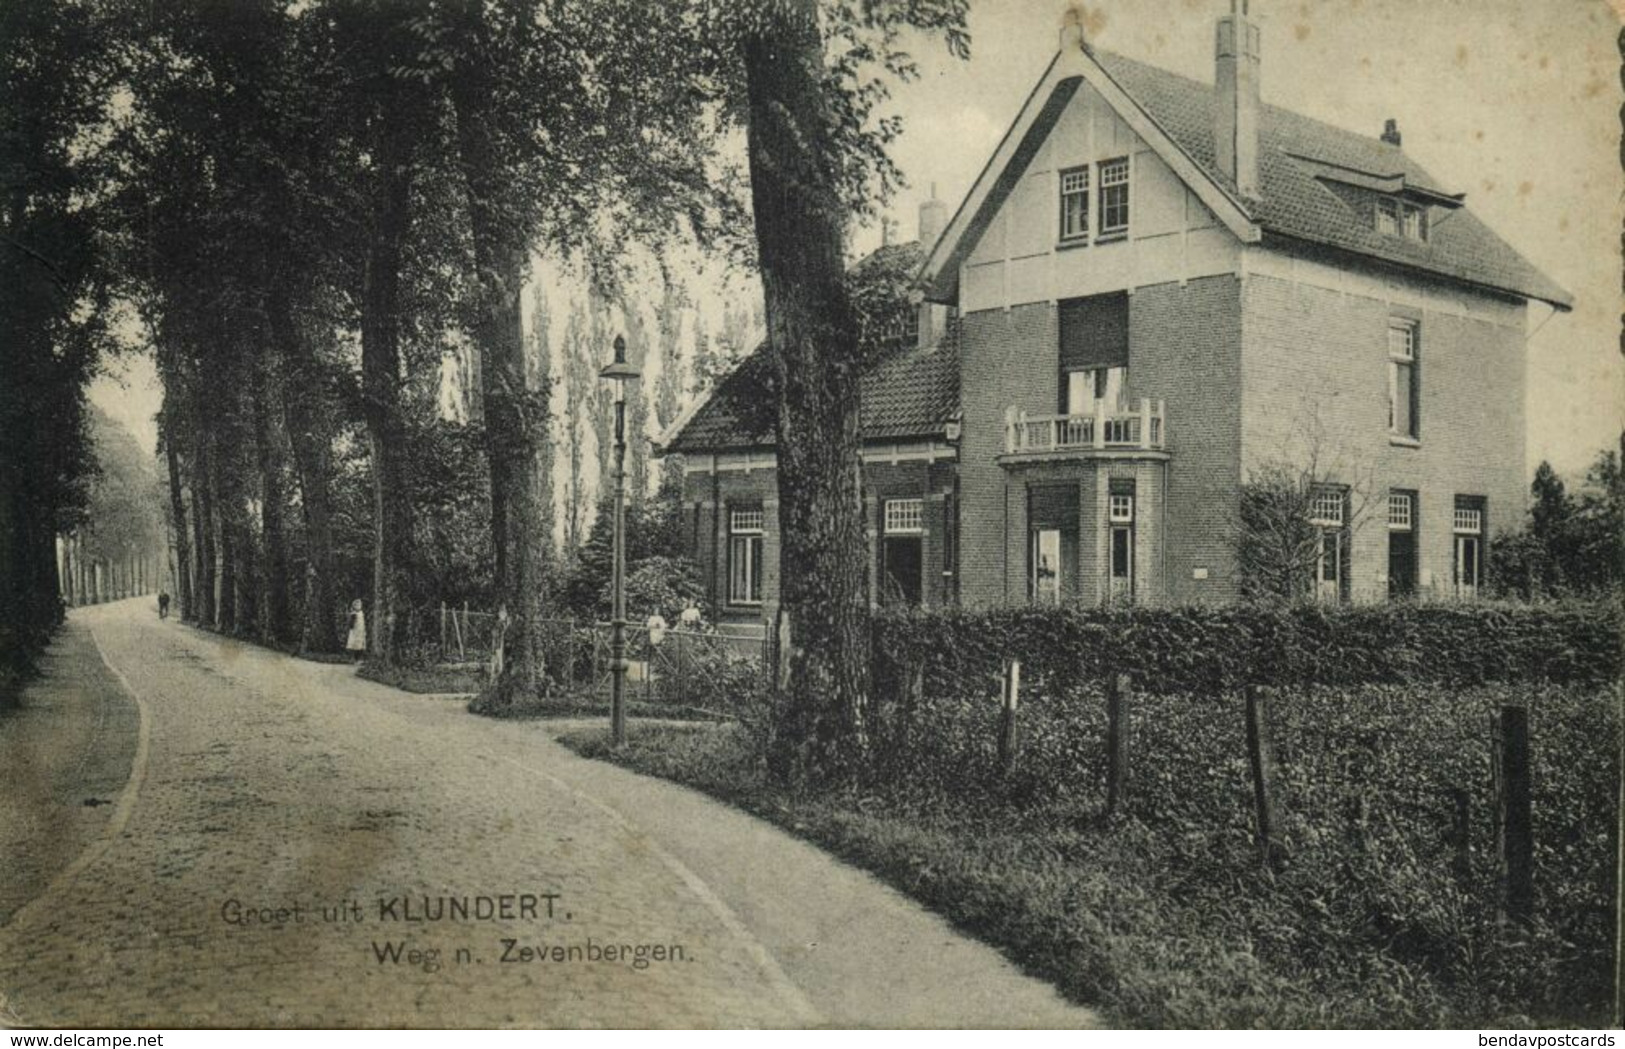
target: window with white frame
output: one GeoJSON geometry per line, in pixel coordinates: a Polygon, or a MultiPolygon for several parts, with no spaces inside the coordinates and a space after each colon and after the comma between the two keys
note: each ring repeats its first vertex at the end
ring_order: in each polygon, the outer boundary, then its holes
{"type": "Polygon", "coordinates": [[[761,509],[740,509],[729,512],[729,602],[733,604],[760,604],[762,600],[764,513],[761,509]]]}
{"type": "Polygon", "coordinates": [[[1130,494],[1110,494],[1109,519],[1111,523],[1132,523],[1134,519],[1134,496],[1130,494]]]}
{"type": "Polygon", "coordinates": [[[1378,232],[1391,236],[1400,236],[1419,242],[1427,240],[1427,211],[1419,205],[1401,201],[1393,197],[1384,196],[1377,198],[1375,212],[1375,227],[1378,232]]]}
{"type": "Polygon", "coordinates": [[[1129,204],[1130,182],[1129,160],[1125,157],[1099,163],[1101,236],[1125,233],[1128,229],[1130,212],[1129,204]]]}
{"type": "Polygon", "coordinates": [[[1410,240],[1421,241],[1426,240],[1426,226],[1425,213],[1422,208],[1411,205],[1402,205],[1402,219],[1401,223],[1403,236],[1410,240]]]}
{"type": "Polygon", "coordinates": [[[1402,599],[1414,596],[1417,584],[1419,561],[1418,553],[1416,509],[1417,492],[1409,490],[1391,490],[1388,497],[1388,591],[1391,599],[1402,599]]]}
{"type": "Polygon", "coordinates": [[[1321,527],[1340,527],[1344,524],[1345,510],[1345,494],[1340,488],[1320,487],[1313,492],[1310,509],[1310,522],[1321,527]]]}
{"type": "Polygon", "coordinates": [[[1457,496],[1453,510],[1452,527],[1454,543],[1454,580],[1457,597],[1472,598],[1478,596],[1483,580],[1484,549],[1484,502],[1481,496],[1457,496]]]}
{"type": "Polygon", "coordinates": [[[1414,514],[1413,503],[1415,498],[1410,492],[1395,492],[1389,493],[1388,506],[1388,526],[1391,531],[1409,531],[1413,530],[1414,514]]]}
{"type": "Polygon", "coordinates": [[[902,534],[920,534],[923,530],[923,499],[890,499],[885,502],[884,513],[884,530],[887,535],[902,534]]]}
{"type": "Polygon", "coordinates": [[[1346,512],[1346,493],[1343,489],[1331,486],[1320,486],[1312,494],[1309,516],[1310,522],[1319,530],[1319,547],[1315,571],[1316,595],[1319,600],[1336,603],[1346,600],[1347,593],[1344,563],[1347,555],[1346,512]]]}
{"type": "Polygon", "coordinates": [[[882,516],[883,534],[880,546],[880,603],[888,605],[919,605],[922,600],[924,574],[923,523],[923,499],[886,499],[882,516]]]}
{"type": "Polygon", "coordinates": [[[1419,436],[1418,327],[1413,320],[1391,319],[1388,328],[1388,351],[1389,430],[1395,436],[1415,439],[1419,436]]]}
{"type": "Polygon", "coordinates": [[[1376,228],[1378,232],[1389,235],[1399,235],[1400,211],[1398,200],[1386,197],[1377,199],[1376,210],[1376,228]]]}
{"type": "Polygon", "coordinates": [[[1086,238],[1089,231],[1089,211],[1090,177],[1089,170],[1086,166],[1060,171],[1060,235],[1062,240],[1076,240],[1086,238]]]}

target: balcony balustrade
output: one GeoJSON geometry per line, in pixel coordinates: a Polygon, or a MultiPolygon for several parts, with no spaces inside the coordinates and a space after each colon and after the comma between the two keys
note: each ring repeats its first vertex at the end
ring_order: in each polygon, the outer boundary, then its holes
{"type": "Polygon", "coordinates": [[[1013,407],[1006,409],[1006,453],[1014,455],[1035,455],[1123,450],[1164,451],[1166,446],[1165,403],[1142,398],[1136,407],[1108,406],[1106,401],[1095,401],[1092,413],[1032,415],[1013,407]]]}

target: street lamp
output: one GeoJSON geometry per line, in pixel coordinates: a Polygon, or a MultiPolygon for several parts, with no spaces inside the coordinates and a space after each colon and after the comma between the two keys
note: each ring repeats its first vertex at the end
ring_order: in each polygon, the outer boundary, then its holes
{"type": "Polygon", "coordinates": [[[615,382],[615,468],[612,587],[611,654],[610,666],[612,678],[611,713],[611,741],[613,747],[622,747],[626,742],[625,679],[628,666],[625,648],[625,458],[626,446],[625,423],[625,383],[640,378],[642,372],[626,360],[626,345],[623,337],[618,335],[613,342],[614,360],[600,371],[600,378],[615,382]]]}

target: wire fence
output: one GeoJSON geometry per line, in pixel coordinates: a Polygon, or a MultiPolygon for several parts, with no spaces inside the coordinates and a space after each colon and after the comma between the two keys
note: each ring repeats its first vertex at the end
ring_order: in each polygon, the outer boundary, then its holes
{"type": "MultiPolygon", "coordinates": [[[[704,710],[727,705],[729,697],[749,694],[760,685],[758,678],[771,663],[770,632],[728,633],[714,627],[678,628],[629,623],[625,627],[628,699],[646,704],[704,710]]],[[[542,666],[553,683],[574,695],[608,697],[611,690],[612,623],[576,618],[547,618],[540,622],[539,641],[542,666]]],[[[483,664],[488,671],[494,655],[500,619],[494,613],[443,604],[431,614],[418,609],[407,629],[412,656],[421,662],[456,665],[483,664]]]]}

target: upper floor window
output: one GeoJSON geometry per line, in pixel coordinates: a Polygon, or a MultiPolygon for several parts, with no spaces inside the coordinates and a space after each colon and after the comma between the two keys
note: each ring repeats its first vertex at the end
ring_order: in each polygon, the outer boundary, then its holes
{"type": "Polygon", "coordinates": [[[1126,233],[1129,223],[1129,160],[1125,157],[1101,162],[1099,168],[1101,227],[1100,232],[1102,237],[1126,233]]]}
{"type": "Polygon", "coordinates": [[[1060,173],[1061,187],[1060,235],[1062,240],[1075,240],[1087,237],[1089,230],[1089,206],[1090,174],[1088,166],[1064,170],[1060,173]]]}
{"type": "Polygon", "coordinates": [[[1418,363],[1418,326],[1410,320],[1395,319],[1390,321],[1388,331],[1388,358],[1389,431],[1393,435],[1415,440],[1419,437],[1419,402],[1417,377],[1418,363]]]}
{"type": "Polygon", "coordinates": [[[1059,367],[1058,411],[1071,415],[1093,414],[1095,401],[1105,401],[1108,409],[1115,408],[1125,399],[1129,358],[1129,302],[1127,294],[1119,292],[1061,301],[1058,305],[1059,367]]]}
{"type": "Polygon", "coordinates": [[[1427,238],[1426,212],[1421,206],[1402,201],[1393,197],[1379,197],[1376,204],[1376,228],[1378,232],[1393,236],[1403,236],[1407,239],[1424,242],[1427,238]]]}

